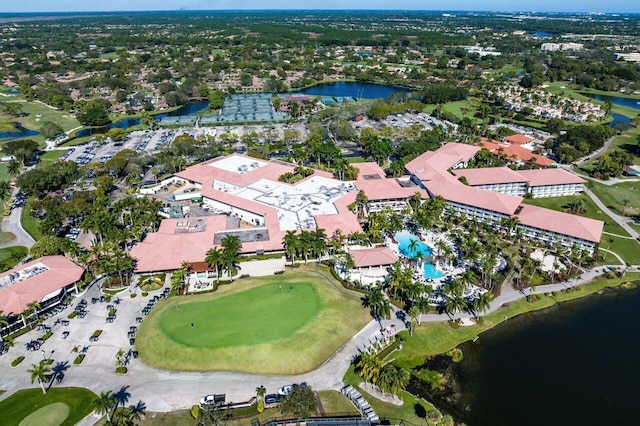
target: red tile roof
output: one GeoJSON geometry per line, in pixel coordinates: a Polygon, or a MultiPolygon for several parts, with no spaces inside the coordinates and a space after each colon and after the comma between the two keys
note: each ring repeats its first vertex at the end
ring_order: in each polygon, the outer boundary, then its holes
{"type": "Polygon", "coordinates": [[[27,269],[41,263],[49,269],[46,271],[4,288],[0,289],[0,311],[3,311],[5,315],[12,313],[17,315],[24,311],[29,303],[34,302],[41,302],[44,297],[78,281],[82,276],[84,269],[63,256],[46,256],[31,261],[23,265],[15,267],[10,270],[0,274],[0,280],[8,276],[13,273],[27,269]]]}
{"type": "Polygon", "coordinates": [[[534,153],[517,145],[498,143],[500,142],[494,141],[490,142],[483,138],[481,142],[484,148],[490,151],[495,155],[500,155],[508,161],[520,161],[525,162],[534,161],[538,166],[546,167],[556,163],[555,161],[546,157],[534,153]]]}
{"type": "Polygon", "coordinates": [[[389,247],[375,247],[377,248],[372,248],[353,250],[349,252],[353,260],[356,267],[374,267],[391,265],[396,262],[398,258],[389,247]]]}
{"type": "Polygon", "coordinates": [[[522,201],[523,197],[514,196],[467,186],[454,179],[453,182],[442,180],[437,180],[423,183],[427,190],[436,196],[442,196],[445,200],[449,201],[477,207],[509,215],[513,214],[522,201]]]}
{"type": "Polygon", "coordinates": [[[585,180],[561,168],[549,168],[543,169],[521,170],[517,172],[529,182],[529,186],[538,186],[585,183],[585,180]]]}
{"type": "Polygon", "coordinates": [[[567,235],[597,243],[600,241],[604,226],[604,222],[571,214],[560,212],[531,205],[523,204],[517,215],[521,224],[544,230],[552,231],[560,234],[567,235]]]}
{"type": "Polygon", "coordinates": [[[521,174],[507,167],[491,167],[489,168],[467,169],[457,169],[453,171],[454,175],[459,176],[464,176],[469,184],[469,185],[473,186],[491,184],[526,182],[526,179],[521,174]]]}
{"type": "Polygon", "coordinates": [[[520,145],[526,144],[534,140],[532,138],[522,134],[514,134],[516,135],[512,135],[505,138],[505,141],[511,143],[515,144],[520,145]]]}

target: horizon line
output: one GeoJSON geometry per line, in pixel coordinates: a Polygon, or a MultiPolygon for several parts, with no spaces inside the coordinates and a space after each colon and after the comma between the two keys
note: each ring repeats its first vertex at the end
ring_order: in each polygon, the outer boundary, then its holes
{"type": "Polygon", "coordinates": [[[0,15],[23,14],[48,14],[71,13],[126,13],[137,12],[141,13],[148,12],[255,12],[278,11],[299,11],[322,12],[338,12],[361,11],[384,12],[431,12],[472,13],[500,13],[541,14],[579,14],[602,15],[618,14],[633,15],[640,15],[640,11],[633,12],[615,11],[577,10],[549,11],[521,10],[466,9],[429,9],[407,8],[390,9],[384,8],[377,9],[363,8],[331,8],[327,9],[309,8],[238,8],[201,9],[179,8],[177,9],[141,9],[119,10],[69,10],[47,11],[24,11],[0,12],[0,15]]]}

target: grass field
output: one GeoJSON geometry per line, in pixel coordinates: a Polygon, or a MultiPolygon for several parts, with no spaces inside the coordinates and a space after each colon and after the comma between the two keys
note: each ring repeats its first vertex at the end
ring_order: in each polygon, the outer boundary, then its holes
{"type": "MultiPolygon", "coordinates": [[[[23,109],[25,116],[10,119],[4,116],[0,118],[0,122],[18,122],[22,123],[23,127],[34,130],[39,130],[43,122],[50,121],[58,124],[67,132],[72,129],[80,126],[80,124],[73,115],[67,112],[56,110],[35,102],[26,102],[18,100],[23,109]]],[[[40,135],[30,137],[39,142],[44,142],[44,137],[40,135]]],[[[7,98],[3,98],[2,101],[11,101],[7,98]]]]}
{"type": "MultiPolygon", "coordinates": [[[[562,82],[558,82],[544,83],[549,86],[545,89],[552,94],[560,94],[565,97],[585,102],[591,102],[597,104],[604,105],[604,102],[598,101],[587,95],[600,95],[614,97],[625,97],[640,100],[640,97],[625,94],[617,92],[609,92],[586,88],[579,88],[574,84],[567,82],[562,82]]],[[[612,105],[611,113],[618,114],[631,118],[635,118],[640,112],[636,109],[618,105],[612,105]]]]}
{"type": "Polygon", "coordinates": [[[312,370],[323,362],[346,341],[356,333],[371,319],[367,310],[363,309],[359,297],[346,293],[327,271],[320,268],[312,268],[270,277],[241,279],[230,285],[223,286],[212,294],[189,297],[175,297],[158,305],[141,326],[135,343],[141,357],[147,364],[165,369],[194,371],[213,370],[240,371],[259,374],[297,374],[312,370]]]}
{"type": "Polygon", "coordinates": [[[53,151],[48,151],[43,154],[40,158],[39,166],[40,165],[47,165],[57,161],[60,156],[65,153],[65,150],[55,150],[53,151]]]}
{"type": "Polygon", "coordinates": [[[0,249],[0,271],[4,271],[10,269],[16,265],[20,261],[27,256],[28,252],[27,248],[22,246],[13,246],[9,247],[0,249]]]}
{"type": "Polygon", "coordinates": [[[631,216],[640,215],[640,182],[626,182],[613,185],[606,185],[593,181],[590,185],[593,193],[610,209],[621,215],[631,216]],[[625,208],[625,199],[627,202],[625,208]]]}
{"type": "Polygon", "coordinates": [[[39,224],[40,222],[37,218],[32,217],[30,213],[32,209],[29,201],[27,201],[24,206],[22,213],[21,222],[23,227],[27,233],[29,233],[34,240],[38,240],[42,235],[39,224]]]}
{"type": "Polygon", "coordinates": [[[93,401],[96,397],[95,393],[83,388],[52,388],[44,395],[39,387],[17,392],[6,399],[0,402],[0,426],[37,425],[41,426],[56,425],[74,425],[93,411],[93,401]]]}
{"type": "MultiPolygon", "coordinates": [[[[459,118],[467,117],[477,121],[478,120],[474,117],[477,107],[477,102],[470,100],[460,101],[450,102],[442,105],[443,111],[446,111],[454,115],[459,118]]],[[[430,114],[436,109],[436,105],[430,104],[425,106],[424,112],[430,114]]]]}

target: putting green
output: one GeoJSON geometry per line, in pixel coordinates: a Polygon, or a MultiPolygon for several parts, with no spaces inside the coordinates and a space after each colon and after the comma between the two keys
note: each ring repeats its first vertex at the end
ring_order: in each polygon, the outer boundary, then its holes
{"type": "Polygon", "coordinates": [[[88,389],[68,387],[53,387],[47,391],[47,394],[43,395],[41,389],[37,387],[18,391],[0,402],[0,426],[50,425],[58,425],[73,426],[86,416],[93,411],[93,401],[97,396],[88,389]]]}
{"type": "Polygon", "coordinates": [[[322,306],[322,301],[315,287],[307,282],[287,285],[276,284],[266,285],[234,294],[226,295],[213,300],[185,303],[162,311],[159,317],[159,328],[169,339],[186,346],[196,348],[220,348],[264,343],[288,337],[312,321],[322,306]]]}
{"type": "Polygon", "coordinates": [[[69,415],[69,406],[61,402],[55,402],[39,409],[29,415],[20,422],[18,426],[58,426],[62,424],[69,415]]]}
{"type": "Polygon", "coordinates": [[[144,362],[155,367],[173,370],[202,371],[212,370],[241,371],[258,374],[297,374],[307,372],[322,364],[327,358],[371,320],[368,311],[361,306],[360,296],[347,291],[331,277],[328,271],[314,267],[270,277],[245,278],[219,288],[215,293],[191,296],[178,296],[160,302],[142,324],[136,338],[136,348],[144,362]]]}

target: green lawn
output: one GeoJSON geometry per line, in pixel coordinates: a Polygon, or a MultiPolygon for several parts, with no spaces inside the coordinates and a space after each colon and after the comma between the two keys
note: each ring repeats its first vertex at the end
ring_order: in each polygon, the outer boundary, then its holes
{"type": "Polygon", "coordinates": [[[39,166],[40,165],[47,165],[52,163],[58,160],[60,156],[64,154],[67,151],[63,150],[54,150],[52,151],[48,151],[43,154],[40,158],[39,166]]]}
{"type": "Polygon", "coordinates": [[[626,182],[613,185],[605,185],[593,180],[590,186],[592,191],[608,208],[621,215],[633,216],[640,215],[640,182],[626,182]],[[625,199],[626,200],[626,207],[625,208],[625,199]]]}
{"type": "Polygon", "coordinates": [[[44,395],[39,387],[20,391],[0,402],[0,426],[14,426],[29,424],[46,426],[51,425],[74,425],[93,411],[93,401],[97,396],[92,392],[83,388],[52,388],[44,395]],[[27,419],[29,415],[37,411],[39,412],[27,419]]]}
{"type": "Polygon", "coordinates": [[[0,244],[6,243],[11,241],[15,239],[15,235],[13,233],[9,232],[0,232],[0,244]]]}
{"type": "Polygon", "coordinates": [[[323,409],[326,414],[340,414],[344,413],[348,414],[357,415],[360,413],[353,404],[343,395],[339,392],[332,390],[325,391],[320,391],[317,393],[323,409]]]}
{"type": "Polygon", "coordinates": [[[40,222],[37,218],[32,217],[30,213],[32,209],[30,203],[29,199],[25,204],[25,205],[22,211],[22,215],[21,222],[23,227],[27,233],[29,233],[34,240],[38,240],[42,235],[39,224],[40,222]]]}
{"type": "MultiPolygon", "coordinates": [[[[630,265],[640,265],[640,243],[634,239],[617,237],[608,235],[603,235],[600,246],[600,248],[607,249],[607,248],[619,255],[630,265]],[[611,238],[612,242],[609,241],[611,238]]],[[[617,263],[618,261],[609,255],[604,263],[617,263]]],[[[604,256],[604,252],[599,253],[604,256]]]]}
{"type": "MultiPolygon", "coordinates": [[[[451,113],[459,118],[467,117],[472,119],[477,120],[474,116],[477,108],[477,102],[472,100],[465,100],[461,101],[458,101],[446,103],[442,105],[444,111],[451,113]]],[[[430,114],[436,109],[436,105],[430,104],[425,106],[424,112],[430,114]]]]}
{"type": "Polygon", "coordinates": [[[28,252],[27,248],[22,246],[14,246],[0,249],[0,271],[5,271],[12,268],[19,262],[27,256],[28,252]]]}
{"type": "Polygon", "coordinates": [[[3,162],[1,163],[0,164],[0,180],[6,181],[10,179],[10,177],[7,170],[7,163],[3,162]]]}
{"type": "Polygon", "coordinates": [[[165,369],[194,371],[213,370],[242,371],[259,374],[296,374],[310,371],[322,363],[337,349],[371,320],[368,313],[361,305],[360,298],[346,292],[323,268],[312,268],[307,270],[288,271],[284,274],[270,277],[240,279],[229,285],[222,286],[213,294],[173,298],[158,305],[141,326],[136,342],[141,357],[147,364],[165,369]]]}
{"type": "Polygon", "coordinates": [[[187,303],[163,310],[158,319],[158,326],[163,334],[172,341],[191,348],[225,348],[261,344],[286,338],[306,326],[316,318],[322,306],[322,301],[313,283],[301,282],[284,286],[277,282],[246,290],[238,293],[221,296],[213,299],[187,303]]]}
{"type": "MultiPolygon", "coordinates": [[[[39,130],[43,122],[50,121],[56,123],[62,127],[66,132],[81,125],[72,114],[64,111],[59,111],[40,104],[39,103],[18,101],[23,108],[24,116],[10,119],[4,116],[0,117],[0,122],[18,122],[22,123],[23,127],[34,130],[39,130]]],[[[44,137],[40,135],[31,138],[40,142],[44,142],[44,137]]],[[[6,101],[7,99],[2,98],[1,101],[6,101]]]]}

